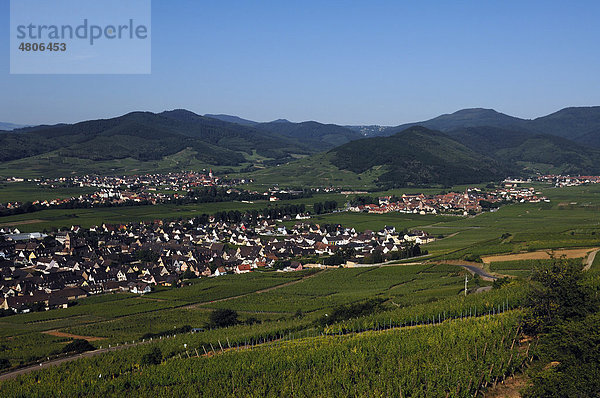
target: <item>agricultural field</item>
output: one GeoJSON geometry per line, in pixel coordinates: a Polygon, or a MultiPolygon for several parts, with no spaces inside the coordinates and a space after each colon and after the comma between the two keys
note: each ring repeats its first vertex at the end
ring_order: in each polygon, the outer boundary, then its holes
{"type": "MultiPolygon", "coordinates": [[[[0,355],[15,364],[30,362],[32,358],[48,356],[70,340],[64,334],[93,338],[93,345],[102,346],[139,340],[147,333],[162,333],[187,325],[197,328],[206,325],[211,310],[221,308],[237,310],[242,321],[252,319],[267,328],[282,328],[278,321],[287,323],[297,318],[298,313],[302,314],[298,322],[307,324],[336,306],[376,298],[402,306],[426,303],[457,296],[463,289],[465,271],[457,266],[426,265],[338,269],[323,271],[310,270],[297,273],[256,272],[250,274],[195,280],[191,286],[175,289],[164,288],[143,296],[119,293],[88,298],[67,309],[31,313],[0,318],[0,333],[5,341],[5,349],[0,355]],[[24,347],[29,354],[24,357],[24,347]]],[[[250,324],[244,333],[254,333],[250,324]]]]}
{"type": "MultiPolygon", "coordinates": [[[[466,271],[461,267],[428,261],[458,259],[479,262],[486,271],[528,279],[533,268],[550,262],[547,251],[574,257],[565,261],[583,265],[583,258],[600,245],[600,220],[594,207],[600,204],[600,186],[584,186],[565,190],[548,188],[543,191],[551,199],[551,203],[507,205],[495,212],[468,217],[404,214],[397,213],[380,215],[341,212],[314,217],[313,221],[355,227],[358,231],[382,229],[386,224],[401,229],[424,229],[439,239],[424,246],[430,256],[403,265],[304,271],[300,273],[261,272],[190,281],[190,285],[179,289],[160,288],[144,296],[121,293],[83,299],[70,308],[0,318],[0,360],[7,360],[13,368],[57,355],[66,344],[77,338],[88,339],[96,348],[134,343],[133,347],[71,362],[39,373],[41,379],[32,374],[11,382],[0,382],[1,395],[30,394],[30,380],[41,380],[40,394],[61,374],[70,374],[85,366],[83,385],[98,396],[111,392],[169,394],[170,385],[160,382],[174,365],[186,370],[183,381],[195,382],[196,394],[208,387],[197,381],[207,374],[229,374],[250,361],[264,374],[280,373],[290,379],[290,384],[275,385],[267,376],[259,381],[239,378],[240,384],[233,390],[222,389],[224,396],[255,390],[277,395],[290,393],[292,383],[307,383],[308,391],[320,394],[324,387],[320,382],[308,383],[297,371],[287,357],[313,364],[323,355],[337,357],[341,367],[353,367],[342,359],[356,347],[364,346],[364,366],[354,372],[365,382],[351,388],[349,369],[337,375],[329,362],[309,367],[309,372],[334,373],[340,379],[339,392],[360,394],[368,389],[382,388],[381,395],[398,393],[417,396],[448,390],[451,383],[462,383],[452,396],[470,396],[482,385],[517,370],[506,356],[515,358],[523,352],[507,350],[505,331],[515,332],[519,310],[524,301],[525,287],[517,281],[498,289],[479,293],[491,283],[469,276],[468,296],[463,296],[466,271]],[[465,367],[459,379],[439,375],[454,356],[474,355],[463,351],[451,353],[447,362],[435,359],[440,331],[446,336],[456,333],[452,328],[460,331],[464,343],[479,347],[480,341],[470,337],[476,328],[482,337],[488,330],[499,340],[487,349],[495,359],[461,362],[465,367]],[[378,346],[385,347],[393,354],[383,356],[386,369],[401,358],[408,364],[420,363],[428,377],[415,385],[404,375],[380,384],[378,376],[370,377],[370,358],[382,354],[378,346]],[[374,299],[381,301],[381,306],[369,313],[323,326],[322,319],[340,307],[357,305],[374,299]],[[226,343],[230,346],[260,345],[257,349],[236,353],[230,352],[211,358],[189,358],[183,344],[202,352],[226,343]],[[208,328],[211,312],[224,309],[237,311],[239,324],[221,329],[208,328]],[[141,357],[149,352],[151,346],[161,347],[162,365],[143,366],[141,357]],[[425,361],[407,348],[411,344],[424,347],[435,356],[425,361]],[[114,375],[108,380],[85,379],[89,373],[114,375]],[[182,332],[186,327],[203,329],[192,335],[182,332]],[[398,352],[391,348],[392,341],[403,349],[398,352]],[[143,380],[155,380],[151,386],[143,380]]],[[[227,203],[181,206],[156,206],[40,212],[27,216],[45,221],[23,225],[22,229],[35,231],[71,223],[81,225],[149,219],[186,217],[228,209],[265,208],[266,202],[252,203],[227,203]]],[[[310,204],[324,200],[336,200],[341,204],[349,198],[338,194],[323,194],[290,202],[310,204]]],[[[596,274],[600,268],[600,255],[590,261],[591,273],[596,274]]],[[[77,394],[78,384],[70,393],[77,394]]]]}
{"type": "Polygon", "coordinates": [[[449,394],[460,397],[473,395],[488,385],[519,370],[529,352],[518,343],[519,311],[491,316],[452,320],[433,325],[338,335],[325,335],[317,333],[277,340],[240,351],[236,341],[226,341],[233,349],[215,355],[201,355],[206,349],[207,343],[196,335],[183,335],[147,346],[142,346],[71,362],[0,384],[2,396],[70,396],[84,394],[88,396],[114,396],[122,394],[133,396],[168,396],[176,393],[191,396],[285,396],[300,393],[305,396],[437,396],[449,394]],[[147,359],[151,352],[161,358],[152,365],[147,359]],[[64,387],[58,390],[53,387],[60,381],[64,387]]]}
{"type": "MultiPolygon", "coordinates": [[[[40,200],[63,199],[93,192],[93,188],[67,187],[53,188],[38,186],[37,183],[29,182],[2,182],[0,185],[0,203],[13,202],[32,202],[36,200],[40,200]]],[[[2,222],[0,218],[0,223],[2,222]]]]}
{"type": "MultiPolygon", "coordinates": [[[[194,327],[202,327],[208,318],[206,310],[202,308],[186,309],[190,305],[244,295],[299,280],[303,277],[311,274],[311,270],[294,274],[284,274],[272,272],[265,275],[259,273],[225,276],[220,278],[196,280],[191,286],[175,289],[160,289],[153,293],[142,296],[125,293],[108,294],[79,300],[77,304],[69,308],[42,312],[35,312],[0,318],[0,333],[3,349],[0,353],[0,357],[10,360],[12,364],[28,363],[34,358],[46,357],[58,350],[71,339],[50,334],[48,332],[64,332],[81,336],[98,337],[97,344],[115,344],[138,339],[146,333],[157,333],[187,325],[194,327]]],[[[259,314],[252,314],[253,317],[265,318],[259,314]]]]}
{"type": "MultiPolygon", "coordinates": [[[[545,258],[547,259],[533,259],[493,262],[489,263],[489,268],[491,272],[501,275],[505,275],[525,278],[529,277],[534,269],[539,268],[545,265],[551,264],[553,260],[545,258]]],[[[567,260],[570,264],[582,266],[582,258],[571,258],[567,260]]]]}

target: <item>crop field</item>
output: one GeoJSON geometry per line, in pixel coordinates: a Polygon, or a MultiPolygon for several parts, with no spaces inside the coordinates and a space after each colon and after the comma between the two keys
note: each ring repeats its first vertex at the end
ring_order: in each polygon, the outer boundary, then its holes
{"type": "Polygon", "coordinates": [[[232,308],[245,311],[293,312],[299,309],[306,312],[318,311],[338,305],[374,298],[381,298],[405,305],[431,301],[458,294],[464,286],[464,272],[460,267],[439,265],[403,265],[399,266],[372,268],[353,268],[325,271],[314,277],[297,284],[261,294],[208,305],[211,308],[232,308]]]}
{"type": "Polygon", "coordinates": [[[0,203],[13,202],[17,201],[20,202],[32,202],[36,200],[41,200],[62,199],[93,192],[92,188],[69,187],[53,188],[39,186],[35,183],[29,182],[15,183],[17,182],[4,182],[0,184],[0,203]]]}
{"type": "MultiPolygon", "coordinates": [[[[310,275],[309,271],[292,274],[270,273],[264,276],[259,273],[225,276],[219,278],[198,280],[190,286],[177,289],[165,289],[142,296],[125,293],[110,294],[82,299],[74,306],[64,309],[29,313],[0,318],[0,335],[3,342],[4,350],[0,351],[0,358],[6,358],[15,364],[28,362],[35,358],[44,357],[61,348],[64,343],[73,339],[43,333],[49,331],[59,331],[79,335],[106,338],[106,340],[97,344],[121,343],[139,338],[146,333],[155,333],[187,325],[194,327],[202,327],[208,318],[206,309],[198,308],[193,310],[182,308],[192,304],[246,294],[298,280],[303,276],[310,275]]],[[[261,314],[252,314],[253,317],[265,319],[261,314]]]]}
{"type": "Polygon", "coordinates": [[[191,286],[175,289],[160,288],[155,292],[141,296],[123,293],[104,295],[81,300],[77,305],[64,309],[16,315],[0,319],[0,333],[7,348],[0,355],[15,364],[28,362],[35,357],[43,357],[58,350],[71,339],[61,336],[54,336],[43,332],[54,331],[103,339],[93,342],[97,346],[138,340],[147,333],[160,333],[187,325],[194,327],[202,327],[207,323],[210,310],[217,308],[233,309],[239,312],[242,321],[252,318],[269,328],[282,328],[276,325],[268,326],[274,322],[293,319],[299,310],[303,315],[303,322],[308,323],[335,306],[378,297],[403,306],[430,302],[458,295],[462,289],[465,271],[458,267],[443,265],[415,265],[409,266],[377,267],[321,271],[314,274],[315,270],[296,273],[255,272],[250,274],[195,280],[191,286]]]}
{"type": "Polygon", "coordinates": [[[562,258],[562,257],[570,259],[581,258],[581,259],[587,257],[590,252],[599,249],[597,248],[586,248],[584,249],[568,249],[558,250],[538,251],[505,255],[491,256],[481,257],[482,261],[488,264],[498,262],[514,262],[530,260],[535,260],[555,258],[562,258]]]}
{"type": "Polygon", "coordinates": [[[515,342],[520,315],[517,311],[505,314],[445,322],[438,325],[336,336],[308,337],[259,346],[251,350],[234,350],[212,357],[198,356],[199,342],[196,335],[179,336],[175,339],[154,344],[164,358],[159,365],[144,364],[144,356],[153,348],[144,346],[84,359],[50,368],[39,374],[34,373],[0,384],[0,393],[4,396],[113,396],[125,394],[129,396],[169,396],[174,394],[192,396],[291,396],[301,392],[303,396],[337,397],[342,396],[472,396],[484,386],[517,370],[527,355],[515,342]],[[182,341],[188,341],[185,349],[182,341]],[[56,389],[57,382],[63,387],[56,389]]]}
{"type": "MultiPolygon", "coordinates": [[[[551,264],[553,260],[548,258],[541,259],[529,259],[493,262],[489,263],[489,269],[493,272],[502,275],[506,275],[526,278],[530,276],[532,271],[536,268],[546,265],[551,264]]],[[[566,260],[570,264],[582,266],[582,258],[571,258],[566,260]]]]}

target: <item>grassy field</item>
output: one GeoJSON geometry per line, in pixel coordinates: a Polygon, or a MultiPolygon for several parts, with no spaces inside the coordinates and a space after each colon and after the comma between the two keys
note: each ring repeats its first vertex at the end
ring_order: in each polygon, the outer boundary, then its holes
{"type": "Polygon", "coordinates": [[[0,177],[16,177],[29,178],[42,177],[51,178],[68,176],[74,174],[72,170],[78,170],[77,174],[124,175],[154,173],[179,172],[183,170],[199,170],[211,168],[217,173],[225,173],[238,170],[251,164],[252,159],[246,164],[235,167],[212,166],[195,159],[196,152],[190,149],[186,149],[157,161],[143,161],[130,158],[116,159],[101,161],[66,157],[61,155],[56,151],[22,159],[0,163],[0,177]]]}
{"type": "MultiPolygon", "coordinates": [[[[550,259],[536,259],[534,260],[502,261],[489,263],[489,268],[491,271],[499,274],[526,278],[530,276],[533,270],[542,266],[551,264],[554,260],[550,259]]],[[[582,258],[575,258],[566,260],[572,264],[582,266],[582,258]]]]}
{"type": "Polygon", "coordinates": [[[0,185],[0,203],[13,202],[15,201],[22,202],[41,200],[62,199],[89,193],[94,192],[93,188],[68,187],[60,188],[53,188],[38,186],[37,183],[31,182],[2,182],[0,185]]]}
{"type": "Polygon", "coordinates": [[[78,360],[0,384],[0,393],[4,396],[99,396],[210,396],[229,397],[250,396],[255,397],[306,396],[332,397],[349,396],[417,396],[421,397],[442,396],[469,397],[477,395],[483,382],[487,383],[517,370],[526,356],[525,350],[513,343],[519,325],[520,313],[514,312],[495,316],[445,322],[439,325],[337,336],[309,336],[243,350],[232,349],[214,356],[202,356],[195,353],[207,345],[195,335],[179,336],[169,341],[156,342],[150,347],[141,347],[78,360]],[[158,348],[162,361],[151,365],[145,362],[146,356],[158,348]]]}
{"type": "Polygon", "coordinates": [[[384,171],[382,170],[368,171],[361,174],[357,174],[347,170],[341,170],[327,162],[325,158],[328,154],[318,154],[309,158],[300,159],[289,164],[268,168],[250,173],[235,175],[241,178],[252,178],[254,181],[253,186],[262,189],[278,185],[283,186],[314,187],[326,187],[330,186],[351,188],[354,189],[374,189],[376,186],[374,182],[377,177],[384,171]]]}
{"type": "MultiPolygon", "coordinates": [[[[420,265],[416,266],[377,267],[354,269],[338,269],[318,272],[306,271],[298,273],[256,272],[248,274],[196,280],[189,286],[177,289],[163,288],[143,296],[122,293],[105,295],[79,300],[78,304],[67,309],[30,313],[0,318],[0,331],[3,347],[0,358],[7,358],[14,364],[24,363],[36,358],[47,356],[61,348],[70,339],[46,333],[58,331],[76,335],[102,338],[93,342],[98,346],[138,340],[146,333],[160,333],[184,326],[203,327],[208,320],[209,311],[216,308],[226,308],[238,311],[242,320],[254,318],[263,323],[264,327],[281,327],[280,321],[287,323],[295,320],[298,310],[304,314],[298,325],[309,325],[319,316],[337,306],[377,297],[403,306],[430,302],[459,295],[464,282],[464,271],[460,268],[448,266],[420,265]],[[281,286],[275,290],[259,293],[262,289],[281,286]],[[230,300],[217,302],[223,298],[237,297],[230,300]]],[[[252,326],[239,326],[244,333],[252,333],[252,326]]]]}

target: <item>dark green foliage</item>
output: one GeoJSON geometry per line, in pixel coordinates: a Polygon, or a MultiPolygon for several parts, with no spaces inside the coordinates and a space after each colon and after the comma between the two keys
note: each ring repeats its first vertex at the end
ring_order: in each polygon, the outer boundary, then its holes
{"type": "Polygon", "coordinates": [[[546,263],[534,269],[532,276],[532,292],[530,296],[529,311],[525,321],[525,330],[530,333],[538,333],[543,332],[565,320],[574,320],[581,319],[597,309],[597,302],[590,288],[583,283],[584,276],[581,264],[571,262],[564,259],[555,259],[550,263],[546,263]]]}
{"type": "Polygon", "coordinates": [[[318,214],[329,213],[337,209],[337,202],[335,201],[325,201],[324,203],[320,202],[314,203],[313,208],[315,214],[318,214]]]}
{"type": "Polygon", "coordinates": [[[353,131],[348,128],[331,124],[322,124],[317,122],[311,121],[299,123],[283,122],[262,123],[254,126],[255,128],[277,134],[296,139],[306,146],[318,148],[321,150],[326,150],[363,137],[360,133],[353,131]]]}
{"type": "Polygon", "coordinates": [[[9,360],[5,358],[0,358],[0,370],[8,368],[12,365],[11,364],[9,360]]]}
{"type": "Polygon", "coordinates": [[[88,351],[95,350],[95,347],[86,340],[84,339],[75,339],[64,347],[62,351],[64,353],[80,353],[88,351]]]}
{"type": "Polygon", "coordinates": [[[238,322],[238,315],[236,311],[229,309],[215,309],[210,315],[210,327],[224,327],[236,325],[238,322]]]}
{"type": "Polygon", "coordinates": [[[498,179],[505,175],[506,168],[488,157],[475,152],[442,133],[416,126],[390,137],[382,138],[373,138],[354,141],[334,149],[328,153],[331,163],[344,170],[349,170],[356,173],[362,173],[376,166],[384,166],[386,171],[379,177],[379,184],[383,186],[396,186],[436,184],[450,185],[468,183],[474,183],[498,179]]]}
{"type": "Polygon", "coordinates": [[[160,257],[160,254],[149,249],[140,249],[142,250],[137,250],[134,254],[135,258],[142,261],[147,262],[157,262],[160,257]]]}
{"type": "Polygon", "coordinates": [[[499,278],[493,281],[492,285],[493,289],[499,289],[505,285],[509,283],[510,283],[511,279],[508,277],[502,277],[504,278],[499,278]]]}
{"type": "Polygon", "coordinates": [[[350,319],[373,314],[384,309],[383,305],[384,299],[372,299],[367,301],[356,303],[338,306],[333,309],[330,314],[325,314],[317,320],[317,323],[322,326],[330,325],[339,322],[350,319]]]}
{"type": "Polygon", "coordinates": [[[562,260],[555,260],[552,264],[538,268],[534,272],[532,278],[535,282],[529,298],[530,308],[524,320],[524,331],[539,335],[539,346],[535,352],[539,360],[534,368],[530,371],[532,383],[524,393],[524,397],[591,397],[600,395],[600,314],[598,310],[597,294],[593,289],[593,285],[587,281],[580,264],[575,264],[562,260]]]}
{"type": "Polygon", "coordinates": [[[567,322],[556,327],[541,337],[539,353],[540,359],[538,368],[534,369],[532,380],[532,386],[525,390],[524,397],[597,397],[600,393],[600,314],[595,314],[578,321],[567,322]]]}
{"type": "Polygon", "coordinates": [[[143,355],[141,361],[142,365],[157,365],[161,363],[162,362],[163,356],[161,350],[158,346],[155,345],[149,352],[143,355]]]}

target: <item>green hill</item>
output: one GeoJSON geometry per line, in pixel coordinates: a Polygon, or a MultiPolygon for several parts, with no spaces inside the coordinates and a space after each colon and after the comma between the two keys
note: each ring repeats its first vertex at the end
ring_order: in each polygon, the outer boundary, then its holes
{"type": "Polygon", "coordinates": [[[448,132],[450,136],[476,152],[490,156],[501,163],[512,164],[519,164],[535,171],[544,173],[585,174],[593,174],[600,173],[600,168],[595,161],[600,155],[600,150],[584,146],[564,138],[546,134],[537,134],[492,127],[469,127],[455,130],[448,132]]]}
{"type": "Polygon", "coordinates": [[[474,127],[494,127],[516,131],[557,136],[568,139],[586,145],[600,147],[600,105],[591,107],[569,107],[545,116],[530,120],[513,117],[496,111],[492,109],[474,108],[460,110],[451,114],[444,114],[429,120],[405,124],[371,132],[370,136],[388,136],[417,125],[444,132],[449,132],[453,130],[474,127]]]}
{"type": "Polygon", "coordinates": [[[389,128],[376,135],[392,135],[414,126],[422,126],[434,130],[445,132],[459,128],[485,126],[518,128],[528,130],[525,126],[527,122],[526,120],[513,117],[496,111],[492,109],[476,108],[470,108],[457,111],[451,114],[445,114],[429,120],[413,123],[411,123],[389,128]]]}
{"type": "MultiPolygon", "coordinates": [[[[203,164],[237,166],[249,161],[260,159],[280,163],[292,160],[295,155],[307,155],[318,151],[291,138],[241,125],[201,116],[185,110],[176,110],[157,114],[146,112],[135,112],[111,119],[92,120],[74,124],[50,126],[41,126],[0,134],[0,160],[4,169],[10,168],[9,162],[24,161],[35,156],[47,155],[51,157],[97,161],[98,162],[131,159],[139,162],[158,161],[186,150],[193,152],[197,160],[203,164]]],[[[53,171],[54,167],[50,164],[47,170],[38,170],[42,175],[46,171],[53,171]]]]}
{"type": "Polygon", "coordinates": [[[386,167],[386,171],[378,177],[378,183],[387,186],[398,186],[430,184],[451,185],[469,183],[474,183],[502,178],[509,169],[490,158],[470,149],[442,133],[416,126],[389,137],[381,137],[371,138],[354,141],[334,149],[328,153],[328,158],[332,164],[343,170],[349,170],[359,174],[378,166],[386,167]]]}
{"type": "Polygon", "coordinates": [[[287,121],[273,121],[275,122],[262,123],[255,126],[258,130],[279,134],[296,140],[305,146],[321,151],[329,149],[363,137],[363,135],[348,128],[332,124],[324,124],[313,121],[294,123],[287,121]]]}

